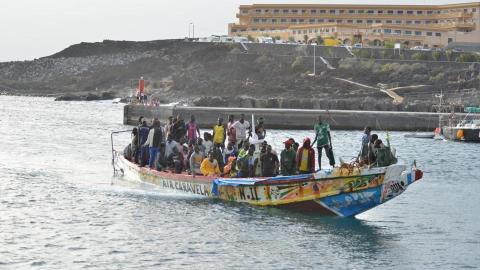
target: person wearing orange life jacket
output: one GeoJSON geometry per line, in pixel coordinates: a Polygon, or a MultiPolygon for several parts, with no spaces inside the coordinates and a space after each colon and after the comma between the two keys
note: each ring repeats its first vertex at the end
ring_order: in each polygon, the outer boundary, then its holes
{"type": "Polygon", "coordinates": [[[311,141],[309,137],[305,138],[302,147],[298,148],[296,159],[296,163],[298,167],[299,174],[303,174],[314,173],[315,171],[315,152],[311,146],[311,141]]]}

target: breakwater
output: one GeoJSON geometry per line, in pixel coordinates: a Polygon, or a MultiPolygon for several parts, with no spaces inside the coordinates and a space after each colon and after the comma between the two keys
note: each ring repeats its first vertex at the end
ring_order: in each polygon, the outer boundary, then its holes
{"type": "Polygon", "coordinates": [[[265,119],[266,127],[276,129],[311,129],[315,121],[316,117],[320,115],[324,120],[330,124],[332,129],[358,130],[368,126],[378,130],[417,131],[431,131],[438,126],[439,117],[445,117],[449,114],[444,114],[421,112],[367,111],[339,110],[316,110],[294,109],[271,109],[249,108],[211,107],[167,106],[158,106],[126,105],[124,108],[124,124],[133,125],[137,125],[139,116],[144,116],[148,118],[158,117],[163,123],[167,120],[168,116],[175,116],[180,115],[187,121],[193,113],[196,117],[201,128],[211,128],[216,122],[219,117],[223,117],[226,123],[229,114],[234,114],[237,120],[241,113],[245,114],[247,120],[251,119],[251,115],[254,114],[256,118],[261,117],[265,119]]]}

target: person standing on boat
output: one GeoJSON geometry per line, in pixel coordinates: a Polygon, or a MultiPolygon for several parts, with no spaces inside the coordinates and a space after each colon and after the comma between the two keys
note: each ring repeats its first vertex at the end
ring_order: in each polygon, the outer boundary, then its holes
{"type": "Polygon", "coordinates": [[[149,159],[148,166],[152,169],[156,168],[154,167],[155,163],[154,163],[157,158],[160,148],[160,144],[162,143],[163,139],[163,133],[160,122],[158,119],[154,119],[152,128],[149,132],[147,139],[143,146],[148,147],[149,149],[149,159]]]}
{"type": "Polygon", "coordinates": [[[329,164],[333,167],[335,165],[335,161],[333,153],[332,143],[329,124],[322,122],[321,116],[317,116],[317,122],[314,126],[314,128],[316,135],[314,140],[312,144],[313,146],[317,141],[318,163],[318,167],[320,171],[321,165],[322,149],[325,149],[325,152],[329,160],[329,164]]]}
{"type": "Polygon", "coordinates": [[[223,118],[219,117],[217,123],[213,128],[213,140],[214,146],[220,147],[222,150],[222,152],[225,148],[226,132],[225,126],[223,124],[223,118]]]}
{"type": "Polygon", "coordinates": [[[251,134],[251,127],[249,122],[245,120],[245,116],[246,115],[242,114],[240,116],[240,120],[236,121],[233,125],[236,135],[236,141],[237,149],[241,147],[247,140],[247,136],[251,134]],[[247,134],[247,130],[248,130],[248,134],[247,134]]]}
{"type": "Polygon", "coordinates": [[[219,165],[217,161],[214,157],[214,156],[213,152],[210,152],[207,159],[206,157],[201,164],[201,165],[200,169],[204,176],[219,176],[221,173],[219,167],[219,165]]]}
{"type": "Polygon", "coordinates": [[[200,137],[200,131],[195,119],[195,115],[191,115],[191,119],[190,120],[186,125],[185,127],[187,131],[187,141],[192,140],[197,140],[198,137],[200,137]]]}
{"type": "Polygon", "coordinates": [[[363,137],[362,135],[361,148],[358,157],[358,161],[360,162],[364,162],[368,161],[368,154],[369,150],[368,146],[370,141],[371,127],[367,127],[369,126],[365,127],[363,137]]]}
{"type": "Polygon", "coordinates": [[[171,132],[173,125],[173,116],[169,116],[168,118],[168,122],[165,126],[165,137],[166,139],[171,132]]]}
{"type": "Polygon", "coordinates": [[[186,132],[186,126],[183,119],[180,115],[178,115],[175,122],[174,123],[171,132],[173,136],[172,139],[176,141],[177,142],[179,142],[181,138],[185,136],[186,132]]]}
{"type": "Polygon", "coordinates": [[[296,165],[297,163],[299,173],[302,174],[314,173],[315,171],[315,152],[311,146],[311,141],[308,137],[304,139],[303,146],[299,148],[297,152],[296,161],[296,165]]]}
{"type": "Polygon", "coordinates": [[[284,142],[285,146],[285,148],[281,153],[280,163],[281,165],[281,173],[286,176],[293,175],[295,174],[296,166],[296,152],[293,150],[292,145],[292,140],[288,140],[284,142]]]}
{"type": "Polygon", "coordinates": [[[140,166],[145,166],[145,165],[147,161],[148,151],[148,147],[144,146],[144,145],[147,140],[149,134],[149,130],[150,130],[147,124],[147,121],[143,119],[142,125],[141,126],[138,131],[139,135],[139,145],[140,149],[139,158],[139,162],[140,166]]]}
{"type": "Polygon", "coordinates": [[[236,134],[234,126],[233,128],[234,120],[234,115],[229,115],[228,119],[227,128],[228,144],[232,144],[234,146],[235,150],[239,150],[236,146],[236,134]]]}
{"type": "Polygon", "coordinates": [[[277,175],[278,168],[279,164],[279,161],[277,155],[272,153],[272,146],[267,144],[266,151],[260,158],[261,166],[262,177],[273,177],[277,175]]]}
{"type": "Polygon", "coordinates": [[[266,135],[266,130],[264,126],[264,119],[265,118],[261,117],[257,120],[257,125],[255,127],[255,132],[258,138],[258,140],[262,140],[265,139],[266,135]]]}

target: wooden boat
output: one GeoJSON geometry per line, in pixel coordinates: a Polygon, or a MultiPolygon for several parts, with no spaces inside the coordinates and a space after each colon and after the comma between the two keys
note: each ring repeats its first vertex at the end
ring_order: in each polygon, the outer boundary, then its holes
{"type": "Polygon", "coordinates": [[[176,174],[168,172],[161,172],[147,168],[142,168],[126,159],[120,152],[114,151],[113,163],[114,169],[120,172],[130,179],[135,179],[153,184],[162,188],[210,197],[232,202],[246,203],[258,206],[270,206],[304,212],[345,217],[354,216],[382,204],[403,193],[410,184],[422,178],[423,173],[414,166],[408,168],[404,165],[392,165],[388,167],[373,168],[339,167],[332,170],[323,170],[316,173],[291,176],[281,176],[269,178],[221,178],[198,176],[194,177],[186,174],[176,174]]]}

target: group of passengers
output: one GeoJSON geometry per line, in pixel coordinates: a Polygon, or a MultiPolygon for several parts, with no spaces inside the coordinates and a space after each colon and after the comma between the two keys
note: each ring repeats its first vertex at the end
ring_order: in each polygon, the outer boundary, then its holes
{"type": "Polygon", "coordinates": [[[387,134],[387,145],[384,145],[383,141],[379,138],[377,134],[371,134],[372,131],[370,127],[366,127],[363,134],[362,139],[362,146],[359,153],[358,160],[360,164],[365,164],[367,165],[381,167],[388,166],[397,162],[395,155],[391,152],[390,142],[387,134]]]}
{"type": "MultiPolygon", "coordinates": [[[[176,173],[187,172],[192,175],[235,177],[272,177],[278,175],[290,175],[310,173],[315,172],[315,151],[313,147],[316,143],[318,158],[318,169],[321,169],[321,160],[323,148],[332,168],[335,164],[329,125],[318,116],[315,126],[315,138],[312,143],[310,138],[304,138],[302,146],[292,138],[284,142],[285,148],[281,151],[279,160],[277,153],[267,142],[263,118],[258,118],[254,130],[242,113],[237,121],[233,115],[229,115],[228,120],[225,126],[222,117],[218,119],[211,132],[204,132],[203,137],[193,114],[186,124],[181,116],[167,118],[168,122],[162,127],[160,122],[156,117],[149,125],[144,117],[140,117],[138,127],[133,129],[131,143],[124,152],[126,157],[140,166],[145,166],[160,171],[172,171],[176,173]]],[[[384,146],[376,134],[371,134],[371,129],[366,127],[362,142],[362,148],[359,155],[359,161],[364,164],[383,166],[391,161],[389,146],[384,146]]]]}

